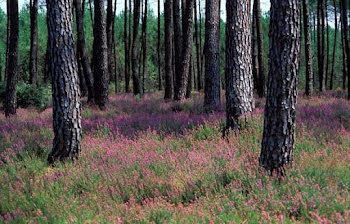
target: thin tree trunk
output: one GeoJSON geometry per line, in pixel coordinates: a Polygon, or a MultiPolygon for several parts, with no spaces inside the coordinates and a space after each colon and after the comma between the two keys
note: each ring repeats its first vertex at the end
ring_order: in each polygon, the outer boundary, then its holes
{"type": "Polygon", "coordinates": [[[30,57],[29,70],[30,76],[29,83],[37,85],[38,69],[38,23],[37,19],[38,15],[38,0],[30,0],[30,19],[31,23],[30,27],[31,27],[30,53],[30,57]]]}
{"type": "Polygon", "coordinates": [[[133,32],[132,53],[132,69],[133,85],[133,89],[134,95],[138,95],[141,94],[141,90],[139,72],[139,44],[139,39],[138,35],[139,31],[140,8],[140,0],[135,0],[134,3],[133,27],[133,32]]]}
{"type": "Polygon", "coordinates": [[[12,0],[7,2],[9,4],[8,11],[7,10],[9,20],[8,21],[9,31],[8,35],[7,55],[8,53],[7,60],[7,66],[6,71],[7,69],[6,86],[6,93],[4,106],[5,116],[7,117],[16,114],[16,89],[18,78],[18,51],[19,29],[19,19],[18,4],[18,0],[12,0]]]}
{"type": "Polygon", "coordinates": [[[262,148],[259,161],[260,165],[272,174],[276,174],[279,176],[285,176],[284,166],[292,163],[294,148],[295,130],[297,87],[298,73],[300,62],[300,15],[300,0],[290,0],[281,2],[280,0],[271,0],[270,47],[270,65],[268,81],[268,90],[265,109],[263,138],[262,143],[262,148]]]}
{"type": "Polygon", "coordinates": [[[344,26],[344,20],[343,13],[342,4],[340,4],[340,8],[341,14],[340,18],[341,20],[341,32],[342,50],[342,55],[343,73],[343,77],[342,84],[343,90],[346,90],[347,72],[348,73],[346,62],[347,61],[347,57],[345,47],[345,43],[344,26]]]}
{"type": "Polygon", "coordinates": [[[125,91],[127,94],[130,90],[129,88],[130,78],[129,67],[130,63],[129,60],[130,56],[129,52],[128,33],[128,28],[127,24],[128,20],[128,4],[127,6],[128,0],[125,0],[124,5],[125,3],[124,14],[124,47],[125,59],[124,64],[125,82],[125,91]]]}
{"type": "Polygon", "coordinates": [[[174,22],[173,15],[173,4],[172,0],[165,0],[164,5],[164,16],[165,22],[164,20],[165,28],[164,26],[165,32],[165,40],[164,44],[165,48],[165,95],[163,99],[168,100],[172,99],[173,93],[173,65],[172,61],[173,41],[173,20],[174,22]]]}
{"type": "Polygon", "coordinates": [[[337,46],[338,30],[338,26],[337,9],[336,0],[333,0],[334,11],[335,25],[334,43],[333,47],[332,64],[330,79],[330,85],[329,87],[331,91],[333,88],[334,77],[335,61],[336,54],[337,50],[337,46]]]}
{"type": "MultiPolygon", "coordinates": [[[[10,41],[9,42],[10,34],[10,13],[7,13],[7,34],[6,47],[7,45],[6,52],[6,56],[5,67],[5,71],[4,82],[6,82],[8,73],[8,64],[9,50],[9,46],[8,48],[10,41]]],[[[7,12],[11,11],[10,10],[10,5],[11,1],[9,0],[5,1],[7,2],[6,7],[7,5],[7,12]]]]}
{"type": "Polygon", "coordinates": [[[81,120],[81,113],[80,92],[78,84],[77,63],[74,50],[73,27],[72,4],[72,0],[47,0],[47,8],[49,32],[50,51],[52,56],[50,61],[51,65],[53,97],[53,125],[54,133],[53,148],[48,158],[49,163],[63,160],[76,158],[81,149],[81,139],[82,135],[81,120]]]}
{"type": "Polygon", "coordinates": [[[324,23],[323,18],[324,20],[323,11],[323,0],[319,0],[318,2],[317,17],[317,40],[318,60],[318,67],[319,87],[319,91],[321,91],[321,93],[324,89],[324,23]]]}
{"type": "Polygon", "coordinates": [[[306,70],[306,78],[305,95],[307,96],[311,96],[313,91],[313,71],[312,56],[310,32],[309,10],[308,8],[309,4],[309,0],[304,0],[302,1],[303,5],[303,10],[304,26],[304,30],[305,50],[306,70]]]}
{"type": "Polygon", "coordinates": [[[251,23],[250,8],[251,2],[246,0],[227,0],[226,3],[227,18],[226,33],[226,63],[225,67],[226,89],[226,113],[227,117],[226,124],[226,131],[231,130],[238,130],[240,127],[240,118],[248,113],[253,111],[254,107],[254,102],[252,68],[251,45],[251,29],[250,25],[251,23]]]}
{"type": "Polygon", "coordinates": [[[192,48],[193,36],[192,30],[193,22],[193,14],[194,0],[188,0],[186,4],[186,8],[183,20],[184,21],[183,32],[182,57],[182,61],[179,74],[179,77],[176,78],[176,87],[174,96],[174,100],[179,101],[183,100],[185,98],[188,81],[189,72],[192,48]]]}
{"type": "Polygon", "coordinates": [[[117,67],[117,52],[115,38],[115,22],[117,7],[117,0],[115,0],[114,5],[113,23],[113,42],[112,40],[113,44],[114,54],[113,53],[114,59],[114,72],[115,90],[115,94],[119,93],[119,81],[117,67]]]}
{"type": "Polygon", "coordinates": [[[253,84],[255,90],[257,91],[258,87],[259,77],[259,69],[258,58],[257,39],[256,18],[256,14],[257,10],[255,9],[257,6],[254,1],[253,7],[252,24],[252,65],[253,84]]]}
{"type": "Polygon", "coordinates": [[[220,0],[206,0],[205,31],[204,51],[205,59],[205,88],[204,105],[205,111],[209,112],[213,111],[218,110],[221,104],[220,89],[220,79],[221,81],[220,72],[220,6],[219,8],[220,0]]]}
{"type": "Polygon", "coordinates": [[[88,102],[92,102],[94,98],[94,84],[93,75],[89,61],[89,57],[86,48],[85,36],[84,27],[84,13],[82,9],[82,5],[80,0],[74,0],[74,3],[76,11],[76,15],[77,33],[78,38],[77,45],[79,54],[81,59],[81,63],[83,70],[84,77],[85,79],[88,92],[88,102]]]}
{"type": "Polygon", "coordinates": [[[348,15],[349,11],[348,7],[347,2],[346,0],[343,0],[341,1],[342,5],[342,9],[341,16],[343,17],[343,21],[344,43],[346,55],[346,63],[345,63],[347,68],[348,94],[348,98],[350,101],[350,64],[349,60],[350,56],[350,34],[348,33],[349,31],[348,15]]]}
{"type": "Polygon", "coordinates": [[[142,27],[143,38],[142,42],[143,52],[143,68],[142,72],[143,82],[143,93],[147,92],[146,91],[146,84],[147,66],[147,23],[148,5],[148,0],[145,0],[144,4],[145,4],[143,20],[142,27]]]}
{"type": "Polygon", "coordinates": [[[95,15],[94,20],[94,36],[93,49],[94,67],[93,65],[94,73],[94,93],[95,101],[101,110],[105,110],[108,103],[108,77],[107,64],[108,60],[107,51],[107,46],[106,29],[104,15],[104,0],[94,0],[94,9],[95,15]]]}
{"type": "Polygon", "coordinates": [[[264,53],[263,39],[262,30],[261,17],[261,13],[260,0],[254,0],[254,4],[256,4],[255,10],[256,10],[255,14],[257,15],[255,16],[256,22],[256,26],[257,32],[256,30],[257,35],[258,55],[258,65],[259,71],[258,75],[259,81],[258,80],[257,90],[259,97],[264,97],[265,95],[265,82],[264,53]]]}
{"type": "Polygon", "coordinates": [[[113,0],[107,0],[107,6],[106,25],[107,44],[108,64],[108,76],[110,81],[112,81],[113,73],[113,33],[114,17],[113,19],[114,14],[113,9],[113,0]]]}
{"type": "Polygon", "coordinates": [[[182,37],[180,13],[180,0],[173,0],[173,16],[174,42],[174,46],[175,58],[174,56],[175,71],[174,76],[175,84],[174,89],[175,87],[175,91],[177,91],[176,81],[180,76],[180,72],[182,64],[181,65],[182,55],[182,37]]]}
{"type": "Polygon", "coordinates": [[[327,41],[326,48],[326,61],[325,78],[325,87],[323,88],[326,88],[328,82],[329,68],[329,51],[330,47],[329,38],[329,32],[328,15],[328,7],[327,0],[325,2],[325,12],[326,28],[326,43],[327,41]]]}
{"type": "MultiPolygon", "coordinates": [[[[201,61],[201,56],[199,35],[198,28],[197,7],[196,0],[195,0],[194,5],[194,13],[195,31],[195,35],[196,53],[196,57],[197,75],[197,90],[199,91],[203,88],[202,85],[202,81],[201,83],[202,78],[201,61]]],[[[197,0],[199,1],[201,0],[197,0]]]]}
{"type": "Polygon", "coordinates": [[[161,37],[160,32],[160,0],[157,1],[158,5],[158,9],[157,25],[158,29],[157,30],[157,52],[158,76],[158,90],[161,91],[162,89],[162,82],[161,65],[161,61],[160,56],[161,58],[160,45],[160,41],[161,37]]]}

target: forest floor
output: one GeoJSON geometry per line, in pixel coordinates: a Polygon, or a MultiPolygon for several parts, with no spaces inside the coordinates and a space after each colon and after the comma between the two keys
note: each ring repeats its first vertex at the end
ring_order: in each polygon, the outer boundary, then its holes
{"type": "Polygon", "coordinates": [[[78,160],[74,162],[59,163],[52,167],[47,164],[46,159],[52,144],[52,108],[39,112],[34,109],[18,109],[18,116],[7,119],[0,114],[0,223],[197,223],[303,223],[308,222],[331,223],[350,223],[350,102],[341,97],[342,92],[329,92],[309,99],[299,97],[297,109],[296,144],[293,167],[288,169],[286,178],[279,180],[268,176],[259,168],[258,163],[263,127],[263,100],[257,100],[255,112],[249,117],[247,128],[236,135],[231,133],[227,140],[221,139],[221,130],[224,125],[225,110],[208,115],[204,114],[201,107],[202,96],[196,93],[192,99],[180,104],[163,102],[161,93],[147,94],[141,100],[129,95],[111,96],[109,108],[105,111],[83,106],[83,130],[82,151],[78,160]]]}

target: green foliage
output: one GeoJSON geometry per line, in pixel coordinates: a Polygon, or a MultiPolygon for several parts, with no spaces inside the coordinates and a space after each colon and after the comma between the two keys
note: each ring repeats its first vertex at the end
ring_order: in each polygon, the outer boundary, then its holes
{"type": "Polygon", "coordinates": [[[46,86],[42,87],[38,87],[34,85],[30,85],[25,83],[21,83],[17,88],[17,98],[18,106],[24,108],[28,108],[26,107],[32,106],[36,107],[42,110],[46,109],[50,104],[52,95],[51,90],[52,89],[46,86]]]}

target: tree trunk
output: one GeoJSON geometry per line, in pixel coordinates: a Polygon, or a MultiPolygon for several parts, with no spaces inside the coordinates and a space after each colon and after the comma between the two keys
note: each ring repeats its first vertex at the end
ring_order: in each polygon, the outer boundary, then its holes
{"type": "Polygon", "coordinates": [[[259,76],[259,71],[258,56],[257,41],[257,37],[256,18],[256,14],[257,10],[255,8],[257,7],[254,0],[253,8],[252,23],[252,44],[251,48],[252,52],[252,66],[253,84],[254,90],[258,91],[257,90],[258,88],[259,76]]]}
{"type": "Polygon", "coordinates": [[[328,81],[329,65],[329,50],[330,46],[329,41],[329,32],[328,15],[328,7],[327,0],[325,2],[325,13],[326,29],[326,61],[325,67],[326,65],[325,74],[325,86],[324,88],[326,89],[328,81]]]}
{"type": "Polygon", "coordinates": [[[113,4],[113,0],[107,0],[107,6],[106,25],[107,45],[108,65],[108,74],[109,80],[112,80],[113,74],[113,31],[114,19],[113,4]]]}
{"type": "Polygon", "coordinates": [[[80,92],[78,84],[77,63],[74,50],[73,27],[72,4],[72,0],[47,0],[47,8],[50,50],[51,54],[50,66],[52,75],[53,105],[53,125],[54,133],[53,148],[48,158],[49,163],[63,160],[76,158],[81,149],[81,138],[82,134],[81,121],[81,113],[80,92]]]}
{"type": "Polygon", "coordinates": [[[205,111],[209,112],[217,110],[221,106],[220,91],[220,79],[221,81],[220,72],[220,12],[219,8],[220,0],[206,0],[205,31],[204,51],[205,59],[205,88],[204,105],[205,111]]]}
{"type": "Polygon", "coordinates": [[[270,65],[268,83],[268,90],[265,109],[263,138],[262,143],[262,148],[259,161],[260,165],[272,174],[276,173],[279,177],[285,175],[284,168],[286,165],[291,164],[293,159],[295,123],[297,90],[298,73],[300,62],[300,22],[299,15],[300,5],[299,0],[290,0],[281,2],[280,0],[271,0],[270,47],[270,65]]]}
{"type": "Polygon", "coordinates": [[[245,115],[248,113],[253,111],[254,107],[254,102],[252,68],[251,45],[251,34],[250,1],[246,0],[228,0],[226,3],[227,18],[226,33],[226,63],[225,67],[226,89],[226,113],[227,117],[226,130],[238,130],[240,127],[240,117],[245,115]]]}
{"type": "Polygon", "coordinates": [[[330,87],[329,85],[330,90],[333,90],[334,77],[335,61],[336,54],[337,50],[337,46],[338,30],[338,26],[337,9],[336,0],[333,0],[334,11],[335,27],[334,41],[333,50],[332,61],[332,65],[330,79],[330,87]]]}
{"type": "Polygon", "coordinates": [[[119,81],[117,67],[118,69],[117,62],[117,52],[115,38],[115,21],[117,9],[117,0],[115,0],[114,5],[113,23],[113,32],[112,39],[114,52],[113,57],[114,55],[114,72],[115,90],[115,94],[119,93],[119,81]]]}
{"type": "Polygon", "coordinates": [[[140,0],[135,0],[134,3],[133,27],[133,32],[132,53],[132,69],[133,85],[133,89],[134,95],[138,95],[141,94],[141,90],[139,72],[139,62],[138,58],[139,54],[139,39],[138,35],[139,31],[140,8],[140,0]]]}
{"type": "Polygon", "coordinates": [[[347,74],[348,72],[346,63],[347,59],[347,57],[345,47],[345,43],[344,26],[344,22],[343,20],[344,18],[342,14],[343,14],[342,4],[340,4],[340,8],[341,14],[340,18],[341,20],[341,33],[342,51],[342,55],[343,73],[343,77],[342,84],[343,90],[346,90],[346,86],[347,74]]]}
{"type": "Polygon", "coordinates": [[[317,40],[318,58],[318,66],[319,86],[319,91],[321,92],[325,90],[325,66],[324,62],[325,56],[324,58],[325,45],[324,18],[324,7],[323,0],[319,0],[318,3],[317,15],[318,21],[317,32],[317,36],[318,42],[317,40]]]}
{"type": "Polygon", "coordinates": [[[349,11],[348,7],[349,7],[346,0],[342,0],[341,2],[342,6],[342,10],[341,15],[343,19],[343,29],[345,29],[341,32],[344,32],[344,43],[346,55],[346,62],[345,64],[347,69],[348,93],[348,98],[350,101],[350,64],[349,60],[350,56],[350,37],[349,30],[348,15],[349,11]]]}
{"type": "Polygon", "coordinates": [[[200,38],[198,30],[197,5],[195,0],[194,5],[194,13],[195,31],[195,35],[196,53],[196,58],[197,76],[197,89],[198,91],[202,90],[202,79],[201,60],[201,51],[200,42],[199,38],[200,38]]]}
{"type": "Polygon", "coordinates": [[[302,1],[303,5],[303,9],[304,27],[304,32],[305,50],[306,70],[306,78],[305,95],[307,96],[311,96],[313,91],[313,73],[312,56],[310,30],[309,11],[308,6],[309,8],[309,0],[304,0],[302,1]]]}
{"type": "Polygon", "coordinates": [[[44,76],[44,80],[43,80],[46,85],[49,81],[51,76],[50,61],[50,53],[49,42],[47,41],[46,51],[45,56],[45,61],[44,76]]]}
{"type": "Polygon", "coordinates": [[[158,26],[157,33],[157,52],[158,76],[158,90],[161,91],[162,89],[162,82],[161,65],[161,61],[160,56],[161,58],[160,45],[160,41],[161,37],[160,32],[161,34],[160,25],[160,0],[157,1],[158,6],[157,13],[158,11],[157,24],[157,28],[158,26]]]}
{"type": "Polygon", "coordinates": [[[31,24],[30,26],[31,30],[30,31],[31,35],[30,42],[30,57],[29,70],[30,76],[29,83],[37,85],[38,69],[38,23],[37,19],[38,15],[38,0],[31,0],[30,3],[30,20],[31,24]]]}
{"type": "Polygon", "coordinates": [[[174,56],[175,69],[174,77],[175,83],[175,91],[177,90],[176,81],[180,76],[180,72],[182,64],[182,43],[183,43],[182,39],[182,35],[180,19],[180,0],[173,0],[173,15],[174,43],[175,58],[174,56]]]}
{"type": "Polygon", "coordinates": [[[264,52],[263,39],[262,30],[261,17],[261,13],[260,0],[254,0],[254,4],[256,5],[255,10],[256,10],[255,14],[257,15],[255,16],[256,22],[257,35],[258,55],[258,66],[259,70],[257,90],[259,97],[264,97],[265,95],[265,77],[264,58],[264,52]]]}
{"type": "Polygon", "coordinates": [[[142,25],[142,29],[143,37],[142,41],[143,53],[143,65],[142,69],[143,85],[143,93],[147,92],[146,91],[146,84],[147,66],[147,22],[148,6],[148,2],[149,1],[145,0],[144,4],[145,4],[143,20],[142,25]]]}
{"type": "Polygon", "coordinates": [[[93,65],[94,73],[94,93],[95,101],[101,110],[105,109],[108,103],[108,83],[109,83],[108,79],[107,64],[108,60],[107,51],[107,46],[106,31],[104,15],[104,0],[94,0],[94,9],[95,15],[94,20],[94,36],[93,49],[94,67],[93,65]]]}
{"type": "Polygon", "coordinates": [[[128,4],[127,6],[128,1],[126,0],[125,0],[124,5],[125,3],[124,14],[124,47],[125,59],[124,63],[125,83],[125,91],[126,93],[130,92],[129,86],[130,80],[130,72],[129,74],[130,69],[129,68],[130,62],[129,58],[130,58],[129,50],[128,35],[128,28],[127,24],[128,20],[128,4]]]}
{"type": "Polygon", "coordinates": [[[88,92],[88,102],[92,102],[94,98],[94,83],[93,76],[91,68],[89,61],[89,57],[86,48],[85,36],[84,27],[84,13],[82,9],[82,5],[80,0],[74,0],[74,3],[76,11],[76,15],[77,33],[78,39],[77,44],[79,55],[81,59],[81,63],[83,70],[84,77],[85,79],[88,92]]]}
{"type": "Polygon", "coordinates": [[[175,91],[174,98],[176,101],[180,101],[184,99],[185,98],[188,81],[189,72],[191,59],[192,46],[193,38],[192,30],[193,22],[193,14],[194,0],[187,0],[185,13],[184,15],[183,22],[184,20],[183,32],[182,57],[182,61],[181,66],[179,72],[179,77],[176,77],[176,86],[175,91]]]}
{"type": "Polygon", "coordinates": [[[5,116],[7,117],[11,115],[16,114],[16,87],[18,79],[18,51],[19,29],[19,19],[18,4],[18,0],[12,0],[7,2],[9,11],[8,10],[8,15],[9,21],[8,19],[9,32],[7,50],[7,66],[6,71],[7,69],[6,86],[6,93],[4,105],[5,116]]]}
{"type": "Polygon", "coordinates": [[[165,49],[165,95],[163,99],[168,100],[172,99],[173,93],[173,71],[172,54],[173,44],[172,46],[173,40],[173,20],[174,22],[173,15],[173,4],[172,0],[165,0],[164,7],[164,16],[165,22],[164,20],[165,28],[164,26],[165,32],[165,43],[164,41],[165,49]]]}
{"type": "Polygon", "coordinates": [[[94,26],[94,20],[92,6],[92,0],[89,0],[89,6],[90,14],[90,18],[92,26],[93,29],[94,26]]]}

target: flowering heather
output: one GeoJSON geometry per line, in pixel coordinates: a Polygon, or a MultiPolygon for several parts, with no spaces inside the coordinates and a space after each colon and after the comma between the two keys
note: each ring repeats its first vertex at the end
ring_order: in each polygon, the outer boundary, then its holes
{"type": "Polygon", "coordinates": [[[341,93],[330,92],[310,99],[298,98],[296,145],[293,167],[289,169],[287,177],[280,181],[266,175],[258,166],[262,128],[264,100],[257,100],[257,108],[248,121],[248,127],[238,135],[229,135],[227,140],[221,139],[221,130],[224,124],[225,114],[223,108],[218,112],[207,115],[202,110],[202,95],[194,95],[194,99],[180,104],[164,102],[160,93],[149,94],[138,100],[131,95],[112,96],[107,111],[100,111],[96,108],[83,106],[83,132],[82,151],[78,160],[49,166],[46,161],[52,142],[52,109],[40,113],[31,109],[18,109],[18,116],[7,119],[0,114],[0,223],[240,223],[244,222],[255,223],[350,223],[350,102],[340,97],[341,93]]]}

